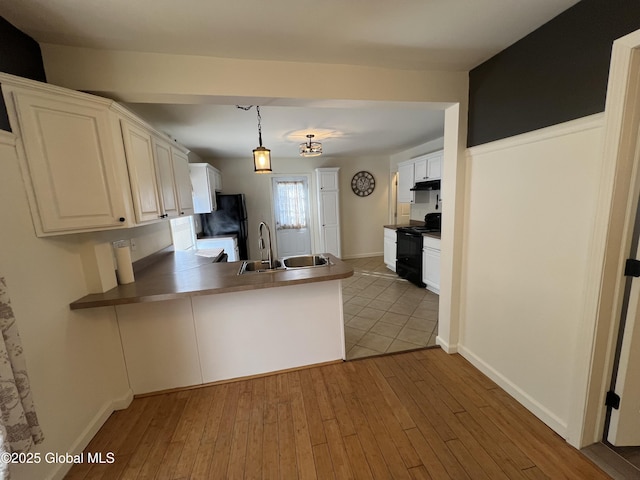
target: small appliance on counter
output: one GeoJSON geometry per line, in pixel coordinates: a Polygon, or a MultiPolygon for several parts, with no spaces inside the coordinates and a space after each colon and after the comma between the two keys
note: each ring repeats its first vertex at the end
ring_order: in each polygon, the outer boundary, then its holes
{"type": "Polygon", "coordinates": [[[401,227],[397,229],[396,272],[400,277],[408,280],[422,288],[426,286],[422,281],[422,261],[423,233],[439,233],[441,230],[441,213],[428,213],[425,216],[424,226],[414,225],[407,227],[401,227]]]}

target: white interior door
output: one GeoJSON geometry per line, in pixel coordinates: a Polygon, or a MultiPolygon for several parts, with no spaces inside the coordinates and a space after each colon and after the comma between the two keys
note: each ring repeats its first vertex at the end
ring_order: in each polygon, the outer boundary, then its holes
{"type": "Polygon", "coordinates": [[[281,258],[289,256],[311,254],[311,247],[309,197],[309,182],[306,176],[288,177],[272,177],[272,188],[277,250],[276,256],[281,258]]]}
{"type": "MultiPolygon", "coordinates": [[[[627,291],[625,295],[628,300],[623,307],[623,313],[620,325],[622,340],[619,349],[616,377],[613,390],[620,398],[619,408],[612,408],[606,440],[615,446],[640,446],[640,374],[638,370],[640,363],[640,323],[638,319],[640,312],[640,278],[627,277],[627,291]]],[[[634,234],[632,258],[640,259],[640,251],[638,237],[640,230],[640,217],[637,215],[634,234]]]]}

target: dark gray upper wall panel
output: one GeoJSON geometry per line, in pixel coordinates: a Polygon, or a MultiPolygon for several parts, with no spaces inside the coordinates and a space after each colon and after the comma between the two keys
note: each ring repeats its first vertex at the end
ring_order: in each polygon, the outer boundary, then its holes
{"type": "Polygon", "coordinates": [[[470,72],[469,115],[467,146],[482,144],[604,111],[610,59],[613,41],[640,28],[640,0],[582,0],[538,29],[474,69],[470,72]]]}
{"type": "MultiPolygon", "coordinates": [[[[0,71],[43,82],[46,82],[46,78],[40,48],[36,41],[13,26],[2,17],[0,17],[0,71]]],[[[5,105],[0,95],[0,130],[11,131],[5,105]]]]}

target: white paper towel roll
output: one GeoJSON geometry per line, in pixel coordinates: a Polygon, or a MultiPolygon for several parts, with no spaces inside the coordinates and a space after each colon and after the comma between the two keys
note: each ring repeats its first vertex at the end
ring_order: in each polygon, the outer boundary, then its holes
{"type": "Polygon", "coordinates": [[[115,251],[117,271],[118,284],[126,284],[135,282],[132,264],[130,247],[126,245],[115,247],[115,251]]]}

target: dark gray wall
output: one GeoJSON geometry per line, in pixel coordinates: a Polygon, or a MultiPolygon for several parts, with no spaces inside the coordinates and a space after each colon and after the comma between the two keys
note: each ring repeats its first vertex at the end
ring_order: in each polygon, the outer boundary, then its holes
{"type": "Polygon", "coordinates": [[[640,0],[582,0],[538,29],[474,69],[470,73],[468,146],[478,145],[604,111],[609,65],[613,41],[640,28],[640,0]]]}
{"type": "MultiPolygon", "coordinates": [[[[2,17],[0,17],[0,71],[43,82],[46,82],[44,67],[41,55],[40,47],[36,41],[13,26],[2,17]]],[[[0,129],[4,130],[11,131],[4,102],[0,95],[0,129]]]]}

